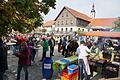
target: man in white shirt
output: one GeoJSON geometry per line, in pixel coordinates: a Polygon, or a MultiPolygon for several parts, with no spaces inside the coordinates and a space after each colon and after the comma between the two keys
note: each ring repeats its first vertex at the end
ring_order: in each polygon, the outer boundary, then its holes
{"type": "Polygon", "coordinates": [[[79,71],[80,69],[79,73],[80,71],[79,75],[81,76],[78,76],[82,78],[79,80],[83,80],[83,72],[84,74],[85,80],[89,80],[88,77],[89,79],[88,75],[92,74],[90,73],[90,69],[89,64],[87,59],[88,53],[89,51],[90,53],[90,51],[86,45],[85,47],[85,43],[86,42],[82,41],[80,46],[78,47],[76,52],[78,55],[79,62],[78,60],[79,64],[79,71]]]}

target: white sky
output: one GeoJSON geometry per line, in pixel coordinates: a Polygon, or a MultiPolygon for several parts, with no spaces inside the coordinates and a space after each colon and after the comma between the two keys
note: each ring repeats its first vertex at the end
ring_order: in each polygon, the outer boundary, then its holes
{"type": "Polygon", "coordinates": [[[48,14],[44,16],[44,20],[46,21],[55,19],[56,17],[65,5],[66,6],[67,6],[75,10],[88,14],[90,14],[91,8],[92,10],[92,6],[93,2],[95,5],[96,15],[97,19],[98,17],[101,18],[113,18],[120,17],[120,0],[57,0],[56,4],[55,8],[56,6],[56,9],[51,9],[49,13],[48,14]]]}

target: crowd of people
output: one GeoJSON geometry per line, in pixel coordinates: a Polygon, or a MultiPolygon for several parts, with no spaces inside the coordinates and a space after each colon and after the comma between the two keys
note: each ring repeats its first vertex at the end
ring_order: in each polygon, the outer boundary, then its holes
{"type": "Polygon", "coordinates": [[[19,59],[18,61],[17,76],[16,80],[20,80],[20,73],[23,67],[25,74],[25,80],[28,80],[28,66],[29,66],[33,63],[35,63],[36,49],[34,48],[37,48],[41,46],[43,47],[42,53],[42,57],[40,61],[41,62],[46,58],[46,54],[48,50],[50,54],[50,57],[54,56],[54,48],[57,44],[58,46],[58,52],[65,57],[69,57],[74,55],[78,55],[79,61],[84,63],[84,68],[87,74],[87,75],[91,75],[90,70],[87,58],[89,52],[90,53],[95,53],[94,56],[94,57],[100,53],[102,51],[104,52],[109,45],[109,47],[113,47],[117,50],[120,46],[120,42],[118,39],[118,43],[112,42],[110,39],[98,38],[98,40],[96,41],[89,37],[84,38],[84,39],[80,37],[80,39],[73,36],[72,37],[60,36],[57,42],[55,40],[53,35],[49,36],[41,35],[36,37],[35,34],[31,34],[33,35],[15,35],[11,37],[7,38],[3,40],[0,37],[0,80],[3,80],[3,75],[8,68],[7,61],[7,49],[8,47],[4,44],[12,40],[9,38],[13,38],[14,39],[10,42],[13,42],[17,44],[13,45],[13,55],[15,55],[19,59]],[[80,46],[79,44],[80,41],[80,46]]]}

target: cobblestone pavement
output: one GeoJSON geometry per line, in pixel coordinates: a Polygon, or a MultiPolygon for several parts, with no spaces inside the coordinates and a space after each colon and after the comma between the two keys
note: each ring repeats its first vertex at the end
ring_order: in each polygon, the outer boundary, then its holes
{"type": "MultiPolygon", "coordinates": [[[[44,80],[42,77],[42,62],[39,62],[39,60],[41,60],[42,51],[42,47],[39,48],[41,49],[39,49],[37,54],[36,55],[35,59],[35,63],[30,66],[29,66],[28,70],[29,74],[29,80],[44,80]]],[[[8,54],[8,64],[9,68],[6,72],[4,77],[6,78],[3,80],[16,80],[16,74],[17,68],[18,58],[16,56],[12,55],[12,53],[8,54]]],[[[57,46],[55,46],[54,56],[53,57],[53,61],[57,60],[61,58],[62,58],[64,57],[60,54],[62,53],[58,53],[57,48],[57,46]]],[[[60,80],[60,76],[59,78],[56,70],[53,74],[52,79],[50,80],[60,80]]],[[[97,76],[92,78],[91,80],[99,80],[101,76],[102,75],[97,75],[97,76]]],[[[24,80],[24,72],[22,69],[21,76],[21,80],[24,80]]],[[[49,56],[49,52],[47,52],[47,56],[49,56]]]]}
{"type": "MultiPolygon", "coordinates": [[[[29,80],[42,80],[42,63],[38,61],[41,59],[42,50],[42,46],[38,51],[38,53],[36,55],[35,59],[35,63],[31,65],[28,69],[29,75],[29,80]]],[[[5,76],[5,80],[15,80],[16,78],[16,74],[17,66],[18,58],[13,55],[12,54],[11,52],[8,56],[8,61],[9,69],[10,70],[6,71],[5,76]]],[[[53,60],[57,60],[61,58],[62,57],[60,53],[57,52],[57,45],[55,48],[54,57],[53,55],[53,60]]],[[[54,80],[60,80],[60,77],[57,76],[55,71],[53,75],[54,80]]],[[[24,72],[22,69],[21,76],[21,80],[24,80],[24,72]]],[[[47,52],[47,56],[49,56],[49,52],[47,52]]]]}

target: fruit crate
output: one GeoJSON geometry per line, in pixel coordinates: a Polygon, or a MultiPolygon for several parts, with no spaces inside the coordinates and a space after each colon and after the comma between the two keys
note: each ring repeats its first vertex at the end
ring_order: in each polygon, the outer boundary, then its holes
{"type": "Polygon", "coordinates": [[[78,80],[78,71],[75,72],[71,74],[68,74],[68,69],[66,69],[62,71],[61,74],[61,80],[78,80]]]}

